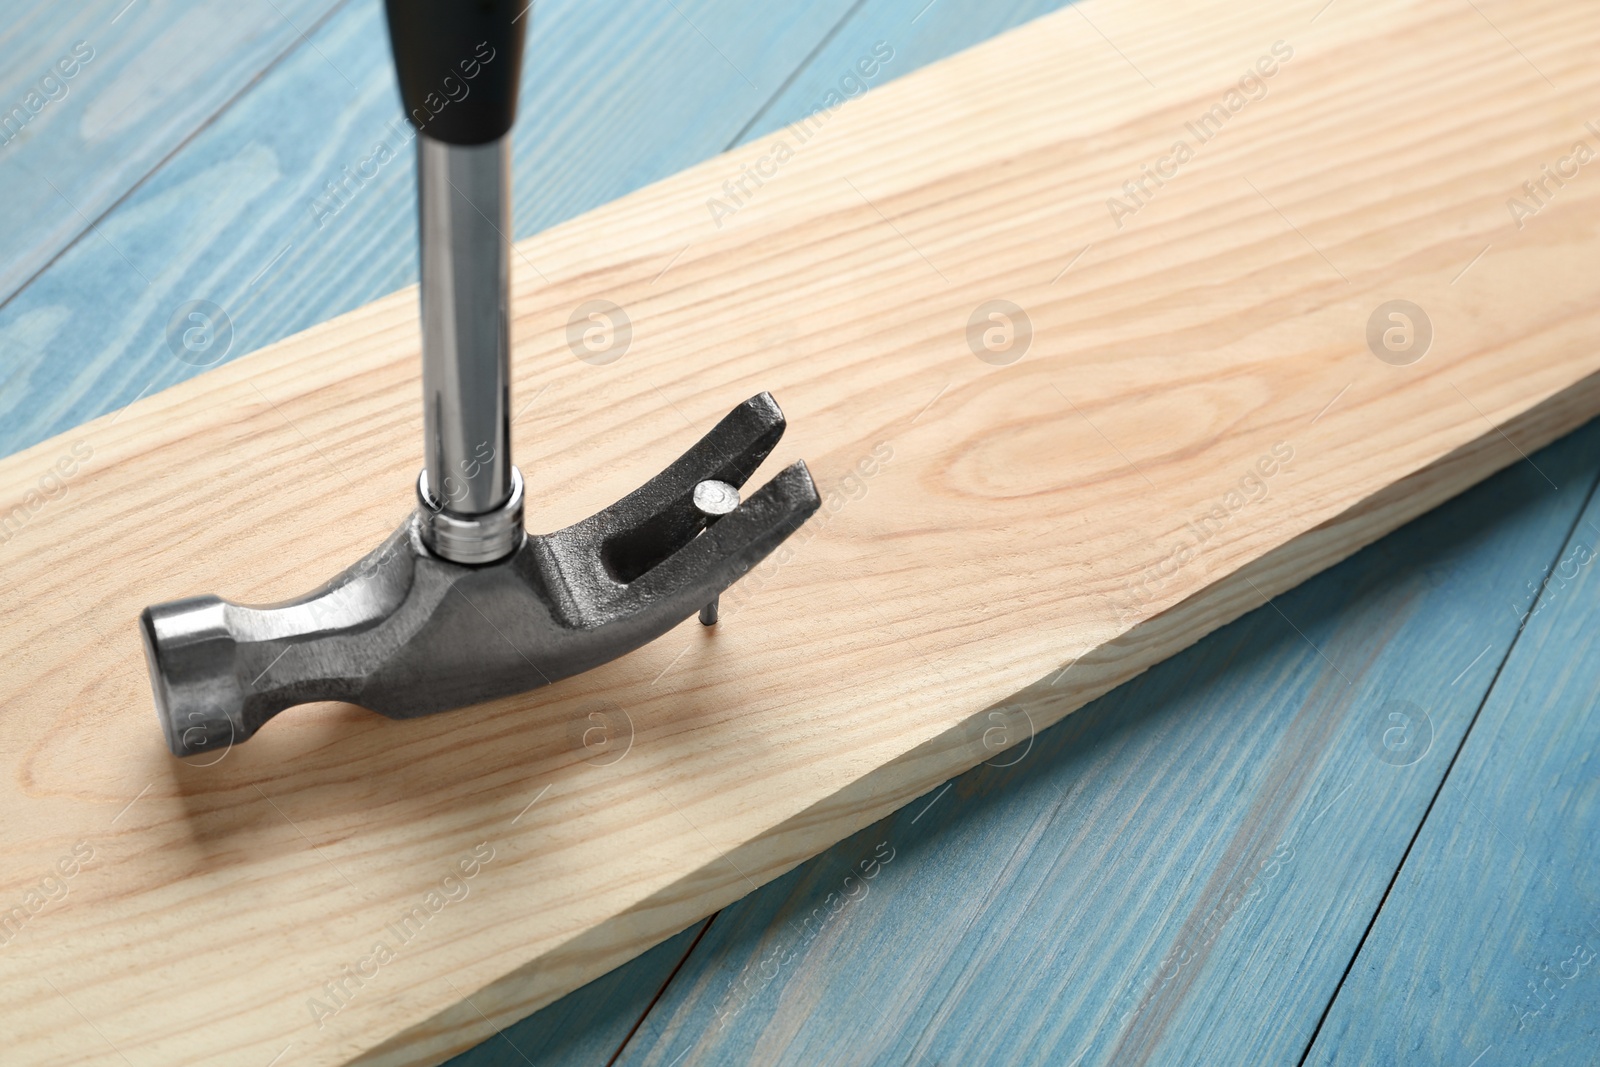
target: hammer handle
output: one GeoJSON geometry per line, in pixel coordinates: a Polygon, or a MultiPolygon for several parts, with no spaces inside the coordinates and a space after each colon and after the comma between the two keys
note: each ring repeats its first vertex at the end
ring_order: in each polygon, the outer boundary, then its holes
{"type": "Polygon", "coordinates": [[[510,130],[514,120],[526,28],[533,16],[530,0],[386,0],[386,12],[402,98],[409,121],[421,132],[438,141],[463,147],[496,141],[510,130]]]}
{"type": "MultiPolygon", "coordinates": [[[[425,483],[422,502],[438,513],[471,520],[510,507],[515,497],[510,453],[509,340],[510,144],[526,29],[533,16],[530,0],[386,0],[386,11],[403,104],[417,136],[425,483]]],[[[491,556],[514,548],[497,525],[480,549],[491,556]]],[[[476,551],[451,557],[459,562],[478,562],[476,551]]],[[[435,542],[429,546],[448,555],[451,550],[435,542]]]]}

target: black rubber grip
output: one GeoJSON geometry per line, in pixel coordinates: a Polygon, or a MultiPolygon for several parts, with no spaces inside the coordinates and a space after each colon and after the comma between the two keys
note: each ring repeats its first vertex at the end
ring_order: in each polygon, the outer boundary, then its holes
{"type": "Polygon", "coordinates": [[[409,120],[416,129],[439,141],[460,145],[484,144],[506,135],[514,122],[526,27],[532,16],[530,0],[386,0],[386,13],[402,99],[409,120]]]}

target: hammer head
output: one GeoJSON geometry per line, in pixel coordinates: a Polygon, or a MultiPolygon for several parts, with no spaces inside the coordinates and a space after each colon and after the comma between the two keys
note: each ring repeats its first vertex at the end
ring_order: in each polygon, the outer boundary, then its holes
{"type": "Polygon", "coordinates": [[[158,714],[172,753],[184,757],[245,741],[270,717],[293,705],[327,700],[357,704],[393,718],[416,717],[526,691],[584,671],[634,650],[695,613],[768,555],[817,510],[820,500],[804,462],[788,467],[711,527],[694,500],[695,487],[708,479],[740,487],[774,448],[786,425],[771,395],[761,393],[742,404],[663,472],[611,507],[551,535],[525,535],[518,549],[499,561],[478,566],[451,562],[428,551],[415,513],[378,548],[320,589],[287,603],[251,608],[206,595],[153,606],[142,612],[141,626],[158,714]]]}

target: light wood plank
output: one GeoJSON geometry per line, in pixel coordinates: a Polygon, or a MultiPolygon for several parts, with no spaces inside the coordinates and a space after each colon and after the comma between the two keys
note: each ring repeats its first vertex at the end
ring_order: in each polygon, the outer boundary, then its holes
{"type": "MultiPolygon", "coordinates": [[[[45,1063],[104,1039],[176,1063],[275,1055],[291,1040],[300,1062],[430,1062],[610,967],[982,758],[985,708],[1017,699],[1042,726],[1595,413],[1594,275],[1579,269],[1600,203],[1576,182],[1516,240],[1451,281],[1502,230],[1509,181],[1582,128],[1576,103],[1501,55],[1474,12],[1422,1],[1318,28],[1261,107],[1233,120],[1228,140],[1059,286],[1050,282],[1076,250],[1105,236],[1104,193],[1307,16],[1265,6],[1088,5],[1121,54],[1070,10],[883,88],[842,110],[721,230],[707,220],[710,191],[770,150],[760,141],[523,244],[548,281],[517,277],[518,396],[539,401],[537,425],[518,443],[539,528],[561,525],[620,495],[744,394],[771,387],[794,425],[775,462],[810,459],[835,509],[779,567],[755,574],[714,635],[690,625],[632,657],[533,696],[403,725],[340,707],[286,716],[212,768],[174,765],[151,726],[132,620],[141,604],[207,588],[258,601],[303,590],[398,522],[417,455],[414,295],[406,291],[84,427],[92,457],[13,542],[20,609],[0,649],[28,667],[5,680],[0,752],[11,770],[5,836],[16,888],[91,837],[103,865],[0,960],[18,1056],[45,1063]],[[474,887],[318,1029],[307,1003],[477,845],[495,850],[474,887]],[[1130,614],[1113,603],[1277,443],[1294,447],[1263,502],[1244,508],[1130,614]],[[1423,362],[1397,370],[1364,350],[1367,316],[1398,287],[1430,309],[1440,341],[1423,362]],[[1026,359],[998,370],[976,360],[963,341],[970,309],[1000,292],[1029,308],[1037,335],[1026,359]],[[628,307],[638,329],[629,355],[600,369],[574,359],[564,337],[571,309],[597,294],[628,307]],[[634,741],[623,763],[591,766],[574,727],[602,695],[628,712],[634,741]],[[205,989],[207,1014],[173,1009],[175,988],[205,989]],[[1127,54],[1161,86],[1129,96],[1127,54]],[[872,474],[850,473],[881,444],[872,474]]],[[[1524,8],[1525,46],[1571,94],[1592,87],[1597,17],[1569,3],[1524,8]]],[[[71,442],[58,438],[0,464],[1,499],[20,499],[71,442]]]]}

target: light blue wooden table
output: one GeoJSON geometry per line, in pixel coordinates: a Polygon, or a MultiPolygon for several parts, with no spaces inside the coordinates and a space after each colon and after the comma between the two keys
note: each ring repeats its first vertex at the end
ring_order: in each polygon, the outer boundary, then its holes
{"type": "MultiPolygon", "coordinates": [[[[460,1067],[532,1064],[1338,1064],[1600,1064],[1600,633],[1599,426],[1589,426],[1218,633],[989,765],[975,770],[453,1061],[460,1067]],[[832,895],[844,902],[803,935],[796,920],[832,895]],[[866,859],[876,874],[846,895],[842,879],[866,859]]],[[[0,29],[0,107],[10,118],[0,153],[0,452],[12,452],[200,371],[168,348],[168,320],[186,300],[211,300],[232,320],[230,359],[416,280],[411,156],[363,168],[401,119],[377,0],[241,0],[240,4],[99,0],[18,8],[0,29]],[[327,187],[356,171],[332,211],[327,187]]],[[[1013,0],[824,0],[781,8],[722,0],[565,0],[536,6],[516,144],[516,232],[522,237],[806,115],[874,48],[893,50],[877,81],[894,78],[1056,7],[1013,0]]]]}

